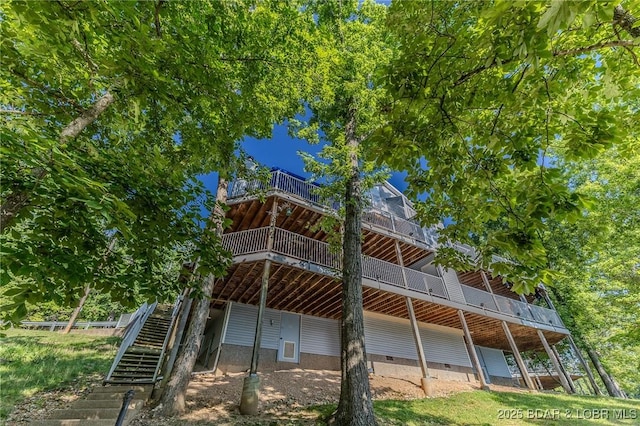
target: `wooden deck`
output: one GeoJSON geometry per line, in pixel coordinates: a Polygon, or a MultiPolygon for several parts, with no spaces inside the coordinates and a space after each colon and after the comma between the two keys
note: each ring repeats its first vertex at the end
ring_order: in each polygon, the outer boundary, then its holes
{"type": "MultiPolygon", "coordinates": [[[[258,304],[261,277],[266,258],[272,261],[267,304],[270,308],[335,319],[341,316],[341,285],[340,281],[341,259],[337,249],[328,244],[329,235],[319,228],[320,219],[335,212],[318,201],[313,185],[276,171],[272,177],[271,187],[265,189],[262,200],[246,191],[246,187],[231,186],[228,216],[233,222],[223,238],[224,246],[234,254],[234,263],[226,277],[215,284],[212,303],[213,307],[221,307],[229,301],[251,304],[258,304]],[[271,250],[267,250],[268,229],[273,203],[277,200],[275,239],[271,250]]],[[[437,247],[432,235],[412,222],[368,211],[363,217],[363,294],[365,310],[407,318],[406,296],[412,297],[417,320],[461,329],[458,309],[464,310],[475,344],[511,351],[500,322],[507,321],[520,351],[543,349],[535,329],[541,328],[551,344],[561,341],[568,333],[555,311],[525,303],[505,286],[499,277],[488,277],[493,294],[488,292],[479,272],[458,273],[464,299],[450,297],[447,285],[441,277],[399,266],[424,263],[432,257],[437,247]],[[397,244],[402,260],[397,256],[397,244]]]]}

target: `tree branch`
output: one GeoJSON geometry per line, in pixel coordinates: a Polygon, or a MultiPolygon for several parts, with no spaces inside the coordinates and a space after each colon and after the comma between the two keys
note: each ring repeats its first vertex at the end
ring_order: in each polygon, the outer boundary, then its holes
{"type": "Polygon", "coordinates": [[[162,37],[161,25],[160,21],[160,17],[159,13],[162,6],[164,2],[164,0],[159,0],[157,4],[156,2],[154,13],[155,24],[156,34],[158,38],[162,37]]]}
{"type": "Polygon", "coordinates": [[[635,17],[630,13],[624,9],[621,5],[617,5],[614,9],[614,15],[613,24],[618,25],[622,28],[626,30],[632,37],[640,37],[640,27],[634,27],[635,22],[639,19],[635,17]]]}
{"type": "Polygon", "coordinates": [[[604,48],[613,47],[629,47],[638,46],[640,45],[630,40],[616,40],[614,41],[604,42],[591,45],[580,48],[563,50],[553,52],[553,56],[559,57],[564,56],[569,56],[576,55],[604,48]]]}

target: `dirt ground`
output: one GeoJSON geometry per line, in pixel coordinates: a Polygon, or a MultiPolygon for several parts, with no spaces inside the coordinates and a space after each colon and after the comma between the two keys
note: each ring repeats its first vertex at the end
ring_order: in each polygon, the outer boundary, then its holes
{"type": "MultiPolygon", "coordinates": [[[[187,414],[173,418],[160,418],[154,415],[153,410],[147,410],[132,424],[137,426],[195,424],[228,425],[271,425],[294,424],[314,424],[318,412],[308,412],[305,407],[338,402],[340,387],[340,373],[335,371],[294,369],[261,374],[260,416],[241,416],[238,409],[245,372],[216,377],[209,374],[198,375],[193,378],[189,387],[187,397],[187,414]]],[[[401,379],[371,375],[370,379],[373,398],[377,400],[390,399],[403,400],[424,398],[424,394],[419,384],[420,377],[401,379]]],[[[455,393],[479,389],[477,383],[434,380],[435,397],[442,397],[455,393]]],[[[512,391],[519,391],[512,387],[492,386],[493,390],[512,391]]]]}
{"type": "MultiPolygon", "coordinates": [[[[245,373],[236,373],[217,377],[212,374],[198,374],[193,377],[187,393],[187,412],[183,415],[170,418],[166,418],[156,415],[153,409],[145,408],[139,417],[130,424],[134,426],[175,426],[187,424],[210,425],[259,425],[314,424],[318,413],[305,410],[308,406],[337,403],[340,389],[340,373],[335,371],[294,369],[261,374],[260,416],[241,416],[238,409],[245,373]]],[[[69,406],[71,402],[86,395],[90,389],[83,388],[66,391],[44,392],[29,398],[19,405],[9,417],[7,424],[19,426],[25,425],[34,420],[44,419],[51,410],[69,406]]],[[[403,400],[424,398],[419,377],[412,377],[401,379],[372,375],[370,379],[373,398],[377,400],[390,399],[403,400]]],[[[455,393],[479,389],[478,383],[437,380],[433,380],[435,397],[442,397],[455,393]]],[[[509,391],[525,391],[517,388],[492,385],[492,390],[509,391]]]]}

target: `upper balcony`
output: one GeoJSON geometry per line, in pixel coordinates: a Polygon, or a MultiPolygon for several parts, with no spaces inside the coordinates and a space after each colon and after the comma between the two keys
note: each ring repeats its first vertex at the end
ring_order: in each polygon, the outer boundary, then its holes
{"type": "MultiPolygon", "coordinates": [[[[427,273],[368,256],[363,256],[362,269],[364,286],[403,296],[407,296],[456,309],[460,309],[480,315],[531,327],[539,328],[564,333],[568,333],[557,313],[553,310],[530,304],[461,284],[454,271],[440,269],[437,275],[427,273]]],[[[272,249],[268,250],[268,226],[228,233],[223,236],[223,245],[234,254],[234,263],[256,262],[268,259],[296,268],[305,270],[320,275],[339,278],[341,273],[341,256],[327,243],[280,228],[275,229],[272,249]]]]}
{"type": "MultiPolygon", "coordinates": [[[[417,223],[409,219],[415,212],[406,197],[389,185],[380,185],[366,194],[367,200],[367,205],[362,217],[364,228],[392,235],[432,251],[438,247],[436,229],[428,228],[423,228],[417,223]]],[[[257,180],[251,180],[237,179],[229,185],[228,198],[230,204],[252,197],[256,197],[259,192],[278,195],[296,202],[300,202],[324,212],[336,211],[340,204],[336,201],[323,202],[317,191],[319,185],[307,181],[288,172],[275,168],[271,173],[271,177],[268,185],[257,180]]]]}

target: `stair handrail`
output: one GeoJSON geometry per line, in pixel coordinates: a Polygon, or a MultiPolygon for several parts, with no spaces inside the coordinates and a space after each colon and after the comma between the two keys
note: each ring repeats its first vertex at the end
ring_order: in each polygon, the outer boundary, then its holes
{"type": "Polygon", "coordinates": [[[157,301],[150,305],[149,306],[146,302],[137,310],[125,331],[123,337],[120,347],[113,362],[109,372],[104,380],[105,383],[110,380],[112,375],[128,348],[132,346],[148,317],[153,313],[158,303],[157,301]]]}
{"type": "Polygon", "coordinates": [[[163,344],[158,362],[154,371],[152,382],[155,383],[156,381],[161,367],[164,362],[164,358],[168,344],[175,326],[176,320],[181,310],[183,303],[184,296],[181,293],[178,297],[175,303],[171,316],[171,320],[166,334],[164,339],[163,344]]]}

